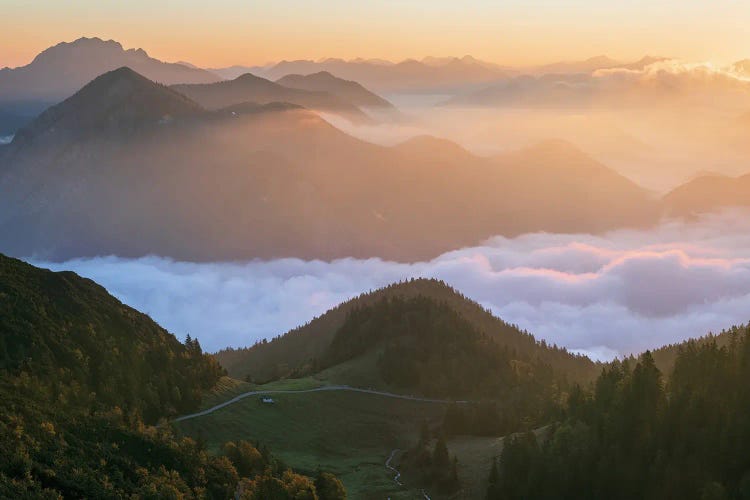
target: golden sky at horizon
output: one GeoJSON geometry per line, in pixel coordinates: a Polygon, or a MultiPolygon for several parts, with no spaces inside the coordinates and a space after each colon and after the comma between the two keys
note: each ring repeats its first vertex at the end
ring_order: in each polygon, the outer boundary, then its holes
{"type": "Polygon", "coordinates": [[[623,60],[636,59],[647,54],[724,64],[750,56],[750,0],[663,0],[616,2],[596,0],[466,0],[460,3],[442,0],[325,1],[283,0],[260,2],[243,0],[183,1],[132,0],[128,2],[77,0],[63,2],[56,0],[0,0],[0,67],[27,65],[37,53],[51,45],[89,35],[121,42],[125,48],[144,48],[151,56],[168,61],[185,60],[204,67],[263,64],[284,59],[317,59],[325,57],[402,59],[465,54],[507,65],[528,65],[561,60],[575,60],[601,54],[623,60]]]}

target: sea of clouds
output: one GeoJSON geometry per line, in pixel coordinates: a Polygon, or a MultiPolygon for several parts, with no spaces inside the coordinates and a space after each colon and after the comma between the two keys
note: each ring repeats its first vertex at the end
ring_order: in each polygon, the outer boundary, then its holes
{"type": "Polygon", "coordinates": [[[233,263],[187,263],[154,256],[135,259],[104,257],[53,263],[30,260],[33,264],[58,270],[71,270],[97,281],[124,302],[148,314],[177,336],[196,335],[206,350],[214,351],[227,346],[247,346],[264,337],[273,337],[306,322],[344,300],[370,290],[410,277],[434,277],[445,281],[510,323],[515,323],[547,341],[599,359],[608,359],[701,335],[750,320],[750,219],[748,212],[730,211],[689,222],[669,222],[651,230],[623,230],[595,236],[536,233],[513,238],[495,237],[479,246],[449,252],[431,261],[406,264],[378,260],[343,259],[330,262],[287,259],[233,263]]]}

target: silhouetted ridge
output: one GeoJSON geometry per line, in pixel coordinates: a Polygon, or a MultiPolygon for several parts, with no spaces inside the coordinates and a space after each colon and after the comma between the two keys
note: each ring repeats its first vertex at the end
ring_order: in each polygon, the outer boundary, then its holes
{"type": "Polygon", "coordinates": [[[77,134],[111,132],[121,133],[134,131],[145,125],[163,123],[202,112],[202,108],[193,101],[169,88],[151,81],[126,66],[104,74],[96,78],[71,97],[59,104],[51,107],[17,134],[16,141],[21,141],[42,136],[52,137],[64,134],[77,134]]]}
{"type": "Polygon", "coordinates": [[[219,112],[221,113],[250,114],[254,114],[272,112],[278,112],[292,110],[301,110],[305,109],[304,107],[296,104],[285,102],[272,102],[264,104],[261,104],[253,102],[246,102],[222,108],[219,112]]]}
{"type": "Polygon", "coordinates": [[[0,69],[0,103],[29,111],[43,109],[72,95],[88,82],[100,75],[123,66],[129,67],[153,81],[164,84],[187,83],[207,83],[222,80],[218,76],[205,70],[176,63],[168,63],[152,58],[142,49],[124,49],[120,43],[112,40],[105,41],[98,38],[80,38],[72,42],[63,42],[42,51],[27,65],[15,68],[0,69]]]}
{"type": "Polygon", "coordinates": [[[272,102],[286,102],[296,104],[310,109],[339,113],[351,119],[368,120],[368,116],[352,103],[332,93],[321,91],[311,91],[302,89],[290,88],[246,72],[233,80],[209,84],[174,85],[173,89],[189,97],[209,109],[219,109],[246,102],[265,104],[272,102]]]}
{"type": "Polygon", "coordinates": [[[286,87],[318,92],[326,92],[340,97],[355,105],[364,107],[375,108],[382,108],[390,110],[394,109],[393,105],[383,98],[367,89],[359,83],[355,81],[338,78],[328,71],[319,71],[319,72],[306,75],[296,74],[286,75],[275,82],[286,87]]]}
{"type": "MultiPolygon", "coordinates": [[[[98,37],[82,37],[70,42],[61,42],[44,50],[35,56],[31,64],[39,64],[56,63],[59,57],[63,55],[68,51],[85,50],[91,51],[92,50],[98,51],[104,55],[110,55],[114,52],[126,51],[120,43],[111,39],[106,41],[98,37]]],[[[127,52],[144,56],[148,56],[142,48],[138,49],[131,49],[127,52]]]]}
{"type": "Polygon", "coordinates": [[[737,177],[732,177],[721,175],[702,175],[679,186],[664,196],[663,200],[666,214],[672,216],[690,216],[730,207],[742,207],[750,205],[750,174],[737,177]]]}

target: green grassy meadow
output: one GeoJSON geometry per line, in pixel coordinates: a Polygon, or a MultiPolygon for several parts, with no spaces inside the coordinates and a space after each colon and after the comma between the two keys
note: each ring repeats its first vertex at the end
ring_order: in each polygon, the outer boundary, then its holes
{"type": "MultiPolygon", "coordinates": [[[[403,400],[374,395],[341,391],[273,395],[275,404],[263,404],[259,397],[251,396],[210,414],[174,424],[176,432],[204,440],[210,450],[218,452],[223,442],[242,439],[258,442],[269,446],[275,455],[300,472],[313,474],[320,468],[334,473],[342,479],[351,498],[422,498],[418,491],[398,486],[393,480],[393,474],[385,468],[384,463],[393,449],[404,449],[413,445],[417,438],[419,424],[424,419],[435,422],[441,419],[445,410],[444,404],[403,400]]],[[[321,381],[311,378],[284,380],[260,386],[225,378],[206,398],[204,407],[209,407],[242,393],[253,390],[299,390],[322,386],[321,381]]]]}

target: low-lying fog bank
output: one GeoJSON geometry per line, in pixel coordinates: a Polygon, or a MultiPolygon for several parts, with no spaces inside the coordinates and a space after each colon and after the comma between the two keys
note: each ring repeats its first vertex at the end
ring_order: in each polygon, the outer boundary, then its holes
{"type": "Polygon", "coordinates": [[[212,351],[227,346],[247,346],[262,338],[275,336],[320,314],[336,304],[358,294],[411,276],[440,278],[490,309],[497,315],[534,333],[537,337],[599,359],[607,359],[718,330],[750,319],[750,213],[732,210],[690,223],[667,223],[651,231],[615,231],[602,236],[534,233],[514,238],[493,238],[481,246],[452,251],[428,262],[402,264],[372,259],[367,260],[345,259],[329,262],[288,259],[234,263],[185,263],[154,256],[135,259],[108,257],[52,263],[29,259],[33,264],[57,270],[71,270],[97,281],[124,302],[146,313],[181,338],[188,333],[199,338],[204,348],[212,351]]]}

